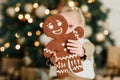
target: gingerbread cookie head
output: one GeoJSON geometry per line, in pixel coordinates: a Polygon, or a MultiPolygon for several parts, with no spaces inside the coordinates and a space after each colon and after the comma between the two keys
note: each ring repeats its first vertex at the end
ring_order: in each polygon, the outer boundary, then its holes
{"type": "Polygon", "coordinates": [[[51,16],[49,17],[44,21],[43,28],[44,31],[47,36],[55,38],[63,35],[66,33],[68,26],[68,24],[65,18],[61,15],[56,14],[56,15],[51,16]]]}

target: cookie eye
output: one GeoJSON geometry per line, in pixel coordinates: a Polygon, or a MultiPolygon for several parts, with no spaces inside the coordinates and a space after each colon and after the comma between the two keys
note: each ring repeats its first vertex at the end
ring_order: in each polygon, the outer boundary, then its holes
{"type": "Polygon", "coordinates": [[[51,24],[49,25],[48,26],[49,29],[53,29],[53,25],[51,24]]]}
{"type": "Polygon", "coordinates": [[[62,22],[58,20],[57,19],[57,24],[58,26],[62,26],[62,22]]]}

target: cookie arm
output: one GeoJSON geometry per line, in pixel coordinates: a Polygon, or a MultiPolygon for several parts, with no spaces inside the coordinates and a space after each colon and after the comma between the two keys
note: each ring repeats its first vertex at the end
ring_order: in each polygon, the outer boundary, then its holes
{"type": "Polygon", "coordinates": [[[55,49],[52,42],[49,42],[44,49],[44,52],[43,53],[46,58],[50,58],[55,52],[55,49]]]}
{"type": "Polygon", "coordinates": [[[69,39],[77,40],[83,36],[84,34],[84,29],[83,31],[82,27],[77,27],[70,33],[69,34],[69,39]]]}

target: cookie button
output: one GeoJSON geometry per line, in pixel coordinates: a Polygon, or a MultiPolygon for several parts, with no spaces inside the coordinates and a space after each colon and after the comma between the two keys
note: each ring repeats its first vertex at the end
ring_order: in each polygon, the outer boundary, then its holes
{"type": "Polygon", "coordinates": [[[64,51],[67,51],[66,47],[65,49],[64,47],[64,51]]]}
{"type": "Polygon", "coordinates": [[[62,46],[65,46],[65,43],[62,43],[62,46]]]}

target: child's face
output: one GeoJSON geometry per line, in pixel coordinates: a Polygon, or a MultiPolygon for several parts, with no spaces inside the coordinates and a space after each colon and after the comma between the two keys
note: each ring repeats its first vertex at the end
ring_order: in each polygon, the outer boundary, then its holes
{"type": "Polygon", "coordinates": [[[62,17],[63,15],[67,21],[69,26],[66,32],[66,34],[67,34],[73,31],[76,27],[80,26],[80,19],[77,12],[65,12],[61,13],[62,17]]]}

